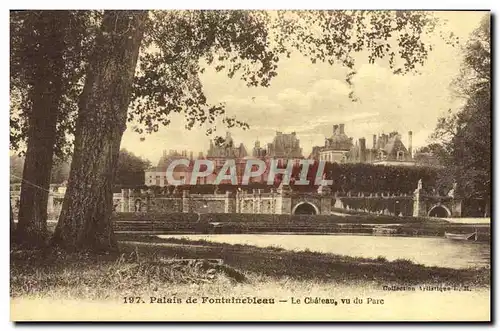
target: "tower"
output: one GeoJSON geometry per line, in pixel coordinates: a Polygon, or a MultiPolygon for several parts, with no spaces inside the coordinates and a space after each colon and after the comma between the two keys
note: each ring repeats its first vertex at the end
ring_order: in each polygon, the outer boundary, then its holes
{"type": "Polygon", "coordinates": [[[339,134],[345,134],[344,127],[345,129],[345,124],[339,124],[339,134]]]}
{"type": "Polygon", "coordinates": [[[360,138],[359,141],[359,150],[360,152],[359,157],[359,161],[362,163],[366,162],[366,142],[365,138],[360,138]]]}

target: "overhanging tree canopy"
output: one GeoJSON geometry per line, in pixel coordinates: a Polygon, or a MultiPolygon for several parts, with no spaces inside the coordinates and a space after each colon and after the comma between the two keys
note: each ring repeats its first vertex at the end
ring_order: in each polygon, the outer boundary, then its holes
{"type": "Polygon", "coordinates": [[[457,181],[459,193],[465,198],[482,199],[486,202],[485,212],[489,214],[489,200],[491,196],[491,134],[492,130],[491,123],[491,83],[490,79],[491,67],[490,18],[487,14],[481,22],[479,27],[473,32],[464,49],[464,57],[460,72],[452,87],[458,96],[464,99],[463,107],[454,111],[450,110],[448,115],[439,119],[433,137],[442,147],[444,152],[442,158],[448,170],[446,174],[440,178],[442,182],[451,181],[457,181]]]}
{"type": "Polygon", "coordinates": [[[54,241],[64,247],[74,249],[116,249],[109,218],[112,208],[111,189],[115,179],[115,169],[122,134],[127,120],[140,122],[137,131],[155,132],[160,125],[169,125],[169,115],[173,112],[183,113],[187,120],[187,129],[202,123],[214,124],[215,119],[222,116],[226,126],[248,127],[237,119],[226,117],[223,105],[208,105],[199,76],[204,70],[203,62],[215,66],[218,71],[224,70],[231,78],[237,74],[251,86],[267,86],[276,75],[280,58],[296,50],[316,61],[341,64],[351,69],[346,78],[348,84],[355,73],[356,65],[354,53],[365,54],[370,63],[383,58],[396,74],[414,70],[417,65],[423,64],[432,47],[421,39],[426,34],[432,32],[436,22],[430,13],[411,11],[287,11],[283,12],[251,11],[104,11],[100,30],[94,36],[89,64],[85,69],[86,81],[80,101],[75,133],[75,145],[68,190],[54,241]],[[140,52],[139,67],[136,71],[136,62],[140,52]]]}

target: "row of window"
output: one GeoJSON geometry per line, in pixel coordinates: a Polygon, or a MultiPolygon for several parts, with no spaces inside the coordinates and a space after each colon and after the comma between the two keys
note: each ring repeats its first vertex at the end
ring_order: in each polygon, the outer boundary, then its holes
{"type": "MultiPolygon", "coordinates": [[[[340,156],[338,154],[326,153],[325,153],[320,155],[320,160],[328,162],[332,162],[343,163],[347,162],[347,156],[344,154],[340,156]]],[[[405,152],[403,151],[398,151],[397,154],[396,159],[399,161],[404,161],[405,159],[405,152]]],[[[385,160],[387,159],[387,155],[384,151],[380,151],[379,156],[379,160],[385,160]]]]}
{"type": "MultiPolygon", "coordinates": [[[[148,179],[146,184],[151,186],[155,185],[159,186],[168,184],[168,182],[166,178],[166,176],[156,176],[156,180],[155,181],[151,175],[149,179],[148,179]],[[161,177],[163,177],[164,181],[161,181],[161,177]]],[[[212,184],[211,180],[209,183],[209,178],[203,177],[200,178],[197,178],[196,184],[199,185],[208,184],[212,184]]],[[[264,176],[261,176],[257,177],[253,177],[249,178],[249,182],[254,183],[260,182],[264,181],[264,176]]],[[[185,176],[181,176],[177,179],[182,181],[185,180],[185,176]]],[[[222,182],[230,182],[226,180],[225,180],[222,182]]],[[[240,180],[240,178],[237,179],[240,180]]]]}
{"type": "Polygon", "coordinates": [[[341,155],[337,154],[329,153],[325,153],[320,155],[320,159],[321,161],[343,163],[347,162],[347,156],[344,154],[341,155]]]}

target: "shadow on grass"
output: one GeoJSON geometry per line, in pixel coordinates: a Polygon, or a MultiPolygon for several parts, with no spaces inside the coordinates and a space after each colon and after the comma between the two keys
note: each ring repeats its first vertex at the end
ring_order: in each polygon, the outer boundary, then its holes
{"type": "Polygon", "coordinates": [[[457,269],[430,267],[416,264],[408,260],[389,261],[381,256],[375,259],[360,258],[309,251],[296,252],[273,246],[262,248],[249,245],[236,245],[174,238],[162,239],[155,236],[120,235],[120,253],[100,255],[78,254],[68,254],[52,249],[41,251],[13,249],[10,255],[10,293],[12,297],[23,296],[42,296],[103,299],[146,293],[196,293],[199,286],[209,286],[204,289],[226,294],[235,283],[278,282],[283,279],[291,279],[308,284],[313,283],[344,284],[415,285],[420,284],[463,285],[487,287],[490,283],[490,270],[486,268],[478,269],[457,269]]]}
{"type": "Polygon", "coordinates": [[[225,264],[246,273],[262,275],[278,278],[285,277],[300,280],[335,281],[339,282],[368,281],[383,284],[417,284],[427,282],[453,284],[467,284],[473,286],[488,286],[490,282],[490,272],[489,268],[471,269],[456,269],[436,267],[428,267],[414,263],[409,260],[402,260],[388,261],[383,257],[371,259],[346,256],[309,251],[291,251],[272,246],[263,248],[248,245],[217,243],[200,240],[190,240],[183,238],[169,238],[165,239],[154,236],[123,235],[119,235],[121,249],[126,253],[137,249],[144,255],[157,255],[180,258],[215,258],[222,259],[225,264]]]}
{"type": "Polygon", "coordinates": [[[126,296],[134,296],[140,293],[154,293],[158,291],[189,291],[193,286],[200,286],[207,284],[226,289],[235,284],[248,282],[247,277],[239,271],[226,265],[221,264],[217,261],[199,259],[193,260],[180,260],[169,258],[151,251],[125,246],[127,248],[118,254],[91,255],[82,253],[78,254],[70,254],[53,249],[39,250],[31,250],[15,249],[11,251],[10,286],[10,297],[27,296],[41,296],[58,298],[62,297],[84,299],[105,299],[126,296]]]}

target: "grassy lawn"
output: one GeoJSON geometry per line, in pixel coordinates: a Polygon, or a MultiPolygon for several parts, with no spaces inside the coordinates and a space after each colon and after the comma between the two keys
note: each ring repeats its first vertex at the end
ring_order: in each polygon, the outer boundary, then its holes
{"type": "Polygon", "coordinates": [[[320,286],[378,286],[390,284],[413,285],[425,283],[454,285],[459,284],[474,287],[488,288],[490,283],[490,270],[486,268],[478,269],[454,269],[422,266],[406,260],[388,261],[384,258],[368,259],[305,251],[295,252],[273,247],[262,248],[246,245],[235,245],[178,239],[161,239],[153,236],[119,235],[120,245],[120,254],[95,256],[83,255],[69,255],[55,251],[25,251],[13,249],[11,253],[11,297],[59,298],[73,298],[99,300],[122,297],[139,293],[167,293],[181,295],[191,295],[201,290],[208,294],[228,293],[242,287],[253,291],[263,286],[267,288],[304,289],[320,286]],[[203,259],[222,259],[223,264],[212,263],[203,259]],[[180,259],[201,259],[187,261],[180,259]]]}

